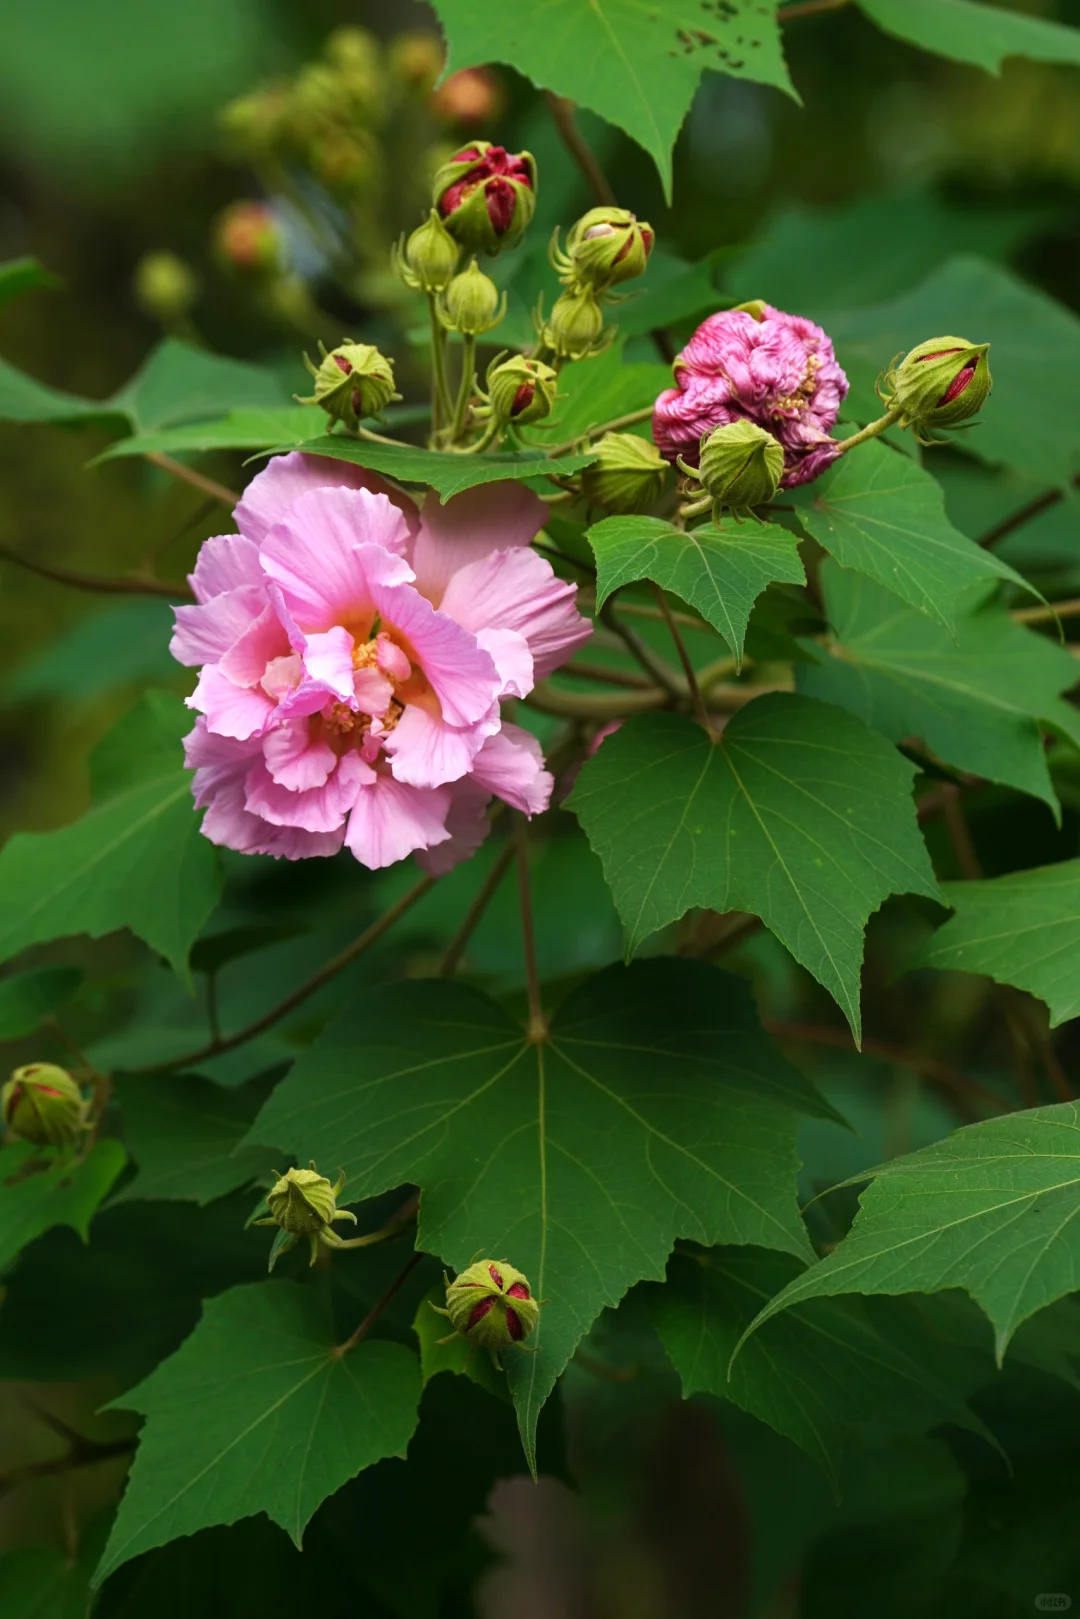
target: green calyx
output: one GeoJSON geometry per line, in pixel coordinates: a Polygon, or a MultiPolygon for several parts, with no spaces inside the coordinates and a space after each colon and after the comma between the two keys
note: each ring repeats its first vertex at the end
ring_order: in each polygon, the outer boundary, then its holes
{"type": "Polygon", "coordinates": [[[598,458],[581,473],[582,489],[589,502],[614,513],[631,514],[647,512],[662,494],[669,466],[651,442],[636,435],[608,432],[593,446],[598,458]]]}
{"type": "Polygon", "coordinates": [[[555,369],[538,360],[520,354],[492,364],[487,371],[487,413],[501,425],[511,424],[521,426],[544,419],[551,413],[557,393],[558,379],[555,369]]]}
{"type": "Polygon", "coordinates": [[[585,286],[602,293],[612,286],[641,275],[646,268],[654,240],[654,230],[628,210],[612,206],[601,206],[588,211],[569,230],[565,252],[559,249],[556,235],[552,244],[552,261],[566,287],[585,286]]]}
{"type": "Polygon", "coordinates": [[[991,392],[992,380],[987,357],[989,344],[972,344],[963,338],[948,336],[932,339],[918,345],[887,373],[882,394],[890,409],[899,411],[900,426],[912,428],[918,438],[929,428],[958,426],[976,415],[991,392]]]}
{"type": "Polygon", "coordinates": [[[767,504],[775,495],[784,471],[784,458],[782,446],[763,427],[746,420],[741,420],[718,428],[702,440],[699,465],[695,469],[679,459],[679,468],[700,484],[711,501],[715,517],[725,508],[738,512],[767,504]]]}
{"type": "Polygon", "coordinates": [[[600,352],[607,344],[609,337],[605,329],[603,309],[595,292],[589,287],[574,284],[558,298],[546,320],[538,319],[541,347],[551,351],[558,360],[579,360],[600,352]]]}
{"type": "Polygon", "coordinates": [[[15,1070],[0,1092],[0,1109],[7,1132],[14,1138],[40,1146],[68,1147],[77,1144],[89,1128],[87,1109],[80,1087],[67,1071],[55,1064],[32,1063],[15,1070]]]}
{"type": "Polygon", "coordinates": [[[354,431],[362,418],[378,416],[389,402],[400,397],[395,391],[393,363],[374,346],[345,341],[329,353],[320,343],[323,358],[317,368],[305,355],[305,361],[314,378],[314,394],[299,403],[318,404],[333,419],[354,431]]]}
{"type": "Polygon", "coordinates": [[[507,305],[507,294],[500,295],[493,281],[479,269],[478,262],[474,256],[466,270],[454,276],[447,286],[439,305],[439,316],[444,328],[471,337],[479,336],[495,327],[505,316],[507,305]]]}
{"type": "Polygon", "coordinates": [[[337,1199],[345,1183],[344,1172],[333,1185],[328,1178],[318,1173],[313,1161],[308,1169],[291,1168],[277,1178],[266,1199],[271,1215],[255,1221],[256,1226],[278,1226],[278,1236],[273,1244],[268,1268],[272,1271],[279,1255],[294,1246],[301,1237],[309,1239],[311,1261],[314,1265],[320,1243],[330,1247],[341,1246],[341,1240],[332,1229],[333,1222],[344,1220],[356,1224],[356,1216],[349,1211],[337,1209],[337,1199]]]}
{"type": "Polygon", "coordinates": [[[461,252],[460,246],[443,223],[436,209],[432,208],[427,219],[392,251],[393,269],[408,286],[430,293],[444,292],[457,269],[461,252]]]}
{"type": "Polygon", "coordinates": [[[504,1260],[483,1259],[470,1265],[455,1280],[446,1280],[446,1308],[438,1311],[450,1320],[456,1334],[488,1350],[496,1358],[500,1350],[522,1344],[535,1328],[541,1305],[534,1299],[526,1276],[504,1260]]]}

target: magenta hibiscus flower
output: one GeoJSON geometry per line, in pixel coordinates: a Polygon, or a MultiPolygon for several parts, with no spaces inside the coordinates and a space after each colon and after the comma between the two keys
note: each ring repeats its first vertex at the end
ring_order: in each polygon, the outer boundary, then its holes
{"type": "Polygon", "coordinates": [[[533,493],[511,482],[475,488],[442,504],[430,494],[421,506],[362,468],[296,453],[275,460],[253,480],[235,511],[239,533],[206,540],[190,579],[198,605],[177,608],[172,655],[202,672],[188,705],[201,712],[185,747],[207,838],[242,852],[299,858],[334,854],[345,844],[363,865],[378,869],[418,852],[427,870],[440,874],[475,850],[488,829],[485,811],[493,794],[530,815],[547,807],[553,783],[534,737],[502,719],[500,699],[524,695],[587,638],[592,627],[575,609],[575,593],[528,544],[545,521],[546,507],[533,493]]]}
{"type": "Polygon", "coordinates": [[[760,303],[754,313],[736,308],[709,316],[699,327],[675,362],[675,386],[658,396],[652,430],[655,444],[672,463],[679,455],[696,466],[702,436],[740,419],[753,421],[771,433],[784,448],[785,469],[780,486],[787,488],[813,480],[837,457],[830,435],[849,384],[826,333],[813,322],[760,303]]]}

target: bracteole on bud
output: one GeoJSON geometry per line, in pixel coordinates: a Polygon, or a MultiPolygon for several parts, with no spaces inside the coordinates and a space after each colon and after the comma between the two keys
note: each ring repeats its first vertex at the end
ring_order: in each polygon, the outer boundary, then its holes
{"type": "Polygon", "coordinates": [[[280,1228],[271,1250],[268,1269],[272,1271],[279,1255],[292,1248],[301,1237],[307,1237],[310,1247],[310,1263],[314,1265],[320,1243],[330,1247],[339,1247],[342,1241],[332,1229],[333,1222],[343,1220],[356,1224],[356,1216],[348,1210],[337,1210],[336,1200],[346,1182],[343,1171],[335,1183],[317,1172],[313,1160],[308,1169],[291,1168],[278,1177],[265,1198],[271,1215],[252,1222],[260,1226],[275,1226],[280,1228]]]}
{"type": "Polygon", "coordinates": [[[393,363],[374,346],[343,340],[342,344],[328,353],[320,342],[322,360],[317,368],[305,355],[305,362],[314,379],[313,396],[298,399],[299,403],[319,405],[333,419],[354,431],[362,418],[378,416],[389,402],[400,397],[395,391],[393,363]]]}
{"type": "Polygon", "coordinates": [[[947,336],[928,340],[918,345],[887,373],[882,395],[891,411],[898,411],[900,427],[911,427],[919,439],[922,432],[937,427],[951,427],[967,421],[981,409],[991,391],[992,381],[987,358],[989,344],[973,344],[962,338],[947,336]]]}
{"type": "Polygon", "coordinates": [[[521,1345],[536,1327],[541,1305],[533,1298],[527,1277],[504,1260],[483,1259],[470,1265],[455,1280],[446,1279],[446,1308],[431,1307],[449,1319],[454,1331],[440,1342],[445,1343],[457,1335],[488,1350],[498,1365],[498,1351],[514,1345],[521,1345]]]}
{"type": "Polygon", "coordinates": [[[473,257],[468,267],[450,280],[437,308],[441,323],[447,330],[456,331],[467,337],[479,336],[492,329],[504,318],[507,307],[507,296],[505,291],[501,296],[493,281],[479,269],[477,259],[473,257]]]}
{"type": "Polygon", "coordinates": [[[12,1137],[39,1146],[69,1147],[75,1145],[89,1129],[87,1110],[80,1087],[67,1070],[51,1063],[30,1063],[15,1070],[0,1092],[0,1112],[7,1130],[12,1137]]]}
{"type": "Polygon", "coordinates": [[[457,152],[436,171],[432,200],[452,235],[468,251],[493,254],[517,244],[534,215],[537,179],[535,162],[530,152],[508,153],[503,147],[478,139],[457,152]]]}
{"type": "Polygon", "coordinates": [[[668,465],[652,443],[634,434],[608,432],[595,443],[596,460],[580,473],[583,493],[588,501],[613,513],[632,514],[647,512],[658,500],[663,491],[668,465]]]}
{"type": "Polygon", "coordinates": [[[446,227],[436,209],[431,209],[428,219],[392,249],[392,266],[400,278],[410,287],[429,293],[443,292],[457,270],[461,252],[460,246],[446,227]]]}
{"type": "Polygon", "coordinates": [[[702,439],[699,466],[692,467],[679,458],[677,463],[680,469],[703,488],[716,521],[725,507],[736,513],[769,503],[775,495],[784,471],[784,450],[774,437],[757,424],[744,419],[717,428],[702,439]]]}
{"type": "Polygon", "coordinates": [[[480,418],[488,417],[503,425],[525,426],[549,416],[556,397],[558,378],[553,368],[536,359],[516,354],[508,359],[498,359],[489,366],[486,379],[487,387],[485,406],[477,413],[480,418]]]}
{"type": "MultiPolygon", "coordinates": [[[[559,360],[580,360],[600,352],[607,344],[609,334],[605,329],[603,309],[597,296],[591,287],[574,284],[555,301],[549,316],[545,319],[538,313],[536,318],[541,348],[548,350],[559,360]]],[[[610,336],[614,336],[614,328],[610,328],[610,336]]]]}
{"type": "Polygon", "coordinates": [[[631,211],[614,206],[601,206],[589,210],[569,230],[565,252],[558,247],[558,231],[553,239],[551,254],[552,262],[565,286],[582,285],[601,293],[614,285],[641,275],[645,270],[654,240],[654,232],[648,224],[638,221],[631,211]]]}

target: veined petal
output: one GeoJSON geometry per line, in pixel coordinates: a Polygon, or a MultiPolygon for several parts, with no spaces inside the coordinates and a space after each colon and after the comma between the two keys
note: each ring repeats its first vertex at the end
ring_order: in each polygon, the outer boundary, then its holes
{"type": "Polygon", "coordinates": [[[226,591],[246,587],[258,588],[264,584],[257,548],[251,540],[241,535],[231,534],[211,537],[204,541],[189,580],[197,602],[203,605],[226,591]]]}
{"type": "Polygon", "coordinates": [[[317,489],[338,488],[367,491],[385,496],[402,513],[406,526],[399,539],[402,546],[419,525],[419,513],[415,503],[405,493],[367,469],[326,457],[317,457],[294,452],[273,458],[248,486],[233,515],[242,534],[259,546],[265,541],[271,528],[285,518],[294,502],[301,496],[317,489]]]}
{"type": "Polygon", "coordinates": [[[499,697],[525,697],[532,689],[535,682],[533,657],[524,636],[514,629],[481,629],[476,634],[477,644],[490,654],[495,663],[500,682],[499,697]]]}
{"type": "Polygon", "coordinates": [[[485,717],[500,688],[499,676],[493,658],[477,644],[476,637],[445,614],[437,610],[410,585],[385,586],[380,584],[373,588],[373,599],[381,617],[408,641],[413,663],[418,664],[438,698],[444,719],[451,725],[467,726],[485,717]]]}
{"type": "Polygon", "coordinates": [[[486,813],[490,795],[469,777],[451,786],[452,801],[446,820],[446,828],[450,836],[448,840],[416,854],[417,864],[431,876],[442,876],[476,852],[490,831],[490,821],[486,813]]]}
{"type": "Polygon", "coordinates": [[[354,751],[343,755],[322,785],[305,791],[291,791],[275,781],[261,757],[252,764],[245,779],[245,809],[273,825],[297,827],[312,833],[330,833],[341,827],[356,801],[358,790],[374,781],[375,773],[354,751]]]}
{"type": "Polygon", "coordinates": [[[422,510],[420,526],[411,546],[410,559],[415,570],[417,588],[438,607],[449,582],[459,570],[486,557],[491,551],[527,546],[547,521],[547,507],[539,497],[519,483],[502,482],[475,487],[454,496],[444,504],[433,492],[426,497],[422,510]]]}
{"type": "Polygon", "coordinates": [[[313,737],[308,719],[297,719],[278,726],[265,736],[262,743],[263,759],[274,782],[292,792],[302,792],[323,786],[337,765],[337,755],[323,737],[313,737]]]}
{"type": "Polygon", "coordinates": [[[536,680],[550,674],[592,635],[592,624],[576,611],[576,587],[558,578],[545,558],[530,550],[500,550],[458,572],[446,590],[440,610],[474,633],[489,629],[513,629],[525,638],[533,657],[536,680]]]}
{"type": "Polygon", "coordinates": [[[544,758],[539,742],[532,734],[508,722],[504,722],[500,731],[485,742],[474,762],[471,779],[479,786],[530,816],[547,810],[554,784],[553,776],[544,768],[544,758]]]}
{"type": "Polygon", "coordinates": [[[345,841],[355,858],[371,870],[391,865],[415,852],[447,842],[450,836],[445,824],[451,805],[451,790],[446,787],[419,789],[397,781],[390,774],[380,773],[373,784],[361,788],[350,816],[345,841]]]}
{"type": "Polygon", "coordinates": [[[291,650],[288,637],[272,607],[268,605],[219,661],[220,672],[238,686],[253,687],[260,684],[271,662],[288,656],[291,650]]]}
{"type": "Polygon", "coordinates": [[[186,700],[187,706],[201,711],[206,717],[207,728],[218,735],[242,741],[262,734],[274,715],[275,705],[260,688],[239,687],[222,674],[217,664],[204,666],[194,693],[186,700]]]}
{"type": "Polygon", "coordinates": [[[246,585],[227,590],[200,605],[174,607],[175,627],[169,649],[172,656],[185,666],[197,666],[220,659],[245,633],[267,606],[266,589],[261,583],[257,586],[246,585]]]}
{"type": "Polygon", "coordinates": [[[410,705],[404,711],[395,729],[386,736],[383,746],[391,761],[391,771],[396,780],[421,788],[431,788],[458,780],[469,772],[485,740],[497,730],[500,723],[497,705],[493,705],[485,721],[469,727],[453,728],[418,706],[410,705]]]}
{"type": "Polygon", "coordinates": [[[384,496],[357,489],[319,489],[301,496],[292,504],[285,518],[271,529],[259,553],[265,574],[279,586],[289,613],[305,633],[328,629],[337,624],[366,627],[372,616],[372,591],[376,585],[400,585],[412,579],[412,570],[395,548],[403,545],[408,533],[402,515],[384,496]]]}

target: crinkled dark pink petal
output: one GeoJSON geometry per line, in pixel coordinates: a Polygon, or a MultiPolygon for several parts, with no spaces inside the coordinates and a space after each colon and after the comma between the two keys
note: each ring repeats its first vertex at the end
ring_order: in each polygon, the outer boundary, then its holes
{"type": "Polygon", "coordinates": [[[835,357],[831,340],[814,322],[764,305],[761,320],[744,310],[722,311],[704,320],[675,361],[675,386],[661,393],[655,404],[653,438],[665,458],[697,464],[701,438],[715,429],[740,419],[751,420],[773,434],[785,450],[785,471],[780,487],[789,488],[816,478],[837,456],[830,435],[849,384],[835,357]]]}

